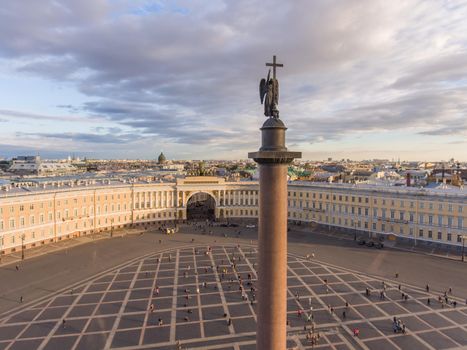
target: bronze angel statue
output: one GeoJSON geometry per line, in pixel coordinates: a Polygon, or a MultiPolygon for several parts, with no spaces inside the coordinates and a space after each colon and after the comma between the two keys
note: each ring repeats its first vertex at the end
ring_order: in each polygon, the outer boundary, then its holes
{"type": "Polygon", "coordinates": [[[278,80],[274,78],[270,78],[270,69],[268,73],[267,79],[261,79],[259,87],[260,97],[261,104],[264,104],[264,116],[270,117],[279,118],[278,102],[279,92],[279,87],[278,80]]]}

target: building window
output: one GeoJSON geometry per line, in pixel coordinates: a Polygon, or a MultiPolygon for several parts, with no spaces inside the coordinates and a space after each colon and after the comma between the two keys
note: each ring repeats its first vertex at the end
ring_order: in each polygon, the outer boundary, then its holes
{"type": "Polygon", "coordinates": [[[448,227],[451,228],[452,226],[453,219],[450,215],[448,218],[448,227]]]}
{"type": "Polygon", "coordinates": [[[450,241],[452,240],[452,235],[453,234],[449,233],[447,235],[447,240],[450,241]]]}
{"type": "Polygon", "coordinates": [[[423,237],[423,231],[421,228],[419,231],[419,237],[423,237]]]}
{"type": "Polygon", "coordinates": [[[441,240],[442,238],[442,232],[438,232],[437,237],[438,240],[441,240]]]}
{"type": "Polygon", "coordinates": [[[432,235],[433,237],[432,232],[430,229],[428,232],[428,238],[432,239],[433,238],[432,235]]]}
{"type": "Polygon", "coordinates": [[[462,235],[457,235],[457,242],[460,243],[462,242],[462,235]]]}

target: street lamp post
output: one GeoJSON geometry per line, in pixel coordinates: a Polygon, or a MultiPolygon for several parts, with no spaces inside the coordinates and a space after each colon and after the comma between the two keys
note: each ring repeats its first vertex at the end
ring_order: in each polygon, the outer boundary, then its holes
{"type": "Polygon", "coordinates": [[[358,240],[357,239],[357,227],[355,219],[354,220],[354,241],[358,240]]]}
{"type": "Polygon", "coordinates": [[[3,250],[4,240],[4,236],[1,236],[0,239],[0,264],[2,260],[3,250]]]}
{"type": "Polygon", "coordinates": [[[466,261],[465,260],[465,241],[467,238],[466,234],[465,236],[464,234],[462,237],[462,262],[466,261]]]}
{"type": "Polygon", "coordinates": [[[21,260],[24,260],[24,246],[25,234],[22,234],[21,237],[21,260]]]}
{"type": "Polygon", "coordinates": [[[111,228],[110,237],[113,237],[113,226],[114,218],[111,218],[111,228]]]}

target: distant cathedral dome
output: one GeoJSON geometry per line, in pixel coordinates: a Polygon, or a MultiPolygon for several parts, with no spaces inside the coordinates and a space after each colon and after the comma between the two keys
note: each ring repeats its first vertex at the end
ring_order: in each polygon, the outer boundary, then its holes
{"type": "Polygon", "coordinates": [[[166,158],[164,154],[163,153],[162,151],[158,158],[158,164],[164,164],[166,162],[166,158]]]}

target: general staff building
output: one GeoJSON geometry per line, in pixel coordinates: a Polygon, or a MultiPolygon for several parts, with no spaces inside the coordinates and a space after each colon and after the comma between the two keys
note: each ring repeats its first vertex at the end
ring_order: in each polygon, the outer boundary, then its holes
{"type": "MultiPolygon", "coordinates": [[[[150,226],[172,225],[187,219],[187,208],[191,197],[201,193],[213,199],[215,219],[219,221],[239,219],[256,219],[258,215],[259,186],[257,181],[230,182],[218,177],[186,177],[169,181],[133,181],[113,178],[92,180],[87,179],[49,180],[38,182],[25,180],[21,183],[3,184],[0,190],[0,250],[3,255],[17,251],[23,246],[28,248],[62,240],[112,229],[132,227],[146,228],[150,226]]],[[[467,193],[464,189],[425,189],[405,187],[295,182],[288,183],[288,216],[290,222],[301,225],[320,225],[328,228],[377,236],[388,236],[460,247],[466,231],[467,193]]]]}

